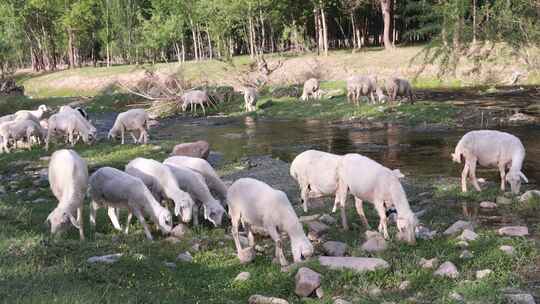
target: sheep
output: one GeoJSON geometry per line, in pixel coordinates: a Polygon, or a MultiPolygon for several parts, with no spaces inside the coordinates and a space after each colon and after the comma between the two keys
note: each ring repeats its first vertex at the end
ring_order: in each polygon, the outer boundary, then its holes
{"type": "MultiPolygon", "coordinates": [[[[170,165],[166,165],[175,177],[180,189],[189,193],[193,200],[202,205],[204,212],[204,218],[208,220],[217,227],[217,226],[221,225],[223,215],[225,211],[220,202],[213,197],[210,192],[202,175],[188,168],[182,168],[170,165]]],[[[198,225],[198,218],[197,214],[198,208],[197,204],[194,205],[195,214],[193,218],[195,225],[198,225]]]]}
{"type": "Polygon", "coordinates": [[[26,143],[28,144],[28,149],[31,150],[32,144],[32,138],[43,139],[43,130],[39,124],[32,120],[13,120],[15,121],[7,122],[0,124],[0,139],[1,141],[0,152],[4,152],[9,153],[10,151],[8,147],[10,140],[12,140],[16,143],[18,140],[22,140],[26,139],[26,143]]]}
{"type": "Polygon", "coordinates": [[[210,149],[209,147],[209,143],[203,140],[198,140],[200,141],[179,144],[174,147],[170,155],[173,156],[175,155],[180,156],[184,156],[195,157],[204,159],[208,159],[210,149]]]}
{"type": "Polygon", "coordinates": [[[174,213],[176,216],[181,215],[182,221],[186,223],[190,222],[192,217],[192,211],[194,203],[190,195],[179,188],[175,177],[169,168],[160,162],[153,160],[139,157],[129,162],[125,168],[125,172],[133,176],[140,178],[149,189],[157,200],[161,202],[163,198],[167,198],[173,200],[175,207],[175,211],[174,213]]]}
{"type": "Polygon", "coordinates": [[[221,200],[222,204],[226,201],[227,191],[227,187],[219,177],[210,164],[204,159],[184,156],[173,156],[168,158],[163,161],[164,164],[182,168],[185,167],[193,170],[201,174],[204,178],[210,190],[214,191],[221,200]]]}
{"type": "Polygon", "coordinates": [[[372,103],[376,102],[374,94],[377,90],[378,86],[377,85],[377,78],[374,76],[360,76],[356,75],[348,78],[347,81],[347,97],[349,102],[353,102],[358,104],[361,96],[365,96],[370,95],[372,103]]]}
{"type": "Polygon", "coordinates": [[[461,180],[462,192],[467,192],[467,176],[477,191],[482,191],[476,178],[476,166],[477,162],[484,167],[498,167],[501,179],[500,190],[505,191],[506,182],[510,182],[511,190],[514,194],[518,194],[520,190],[522,180],[528,183],[528,179],[521,170],[525,154],[525,149],[519,138],[508,133],[492,130],[479,130],[466,133],[459,141],[452,156],[454,162],[461,163],[462,155],[466,163],[462,172],[461,180]],[[505,169],[509,169],[507,174],[505,169]]]}
{"type": "Polygon", "coordinates": [[[243,87],[242,91],[244,95],[244,107],[246,112],[255,111],[256,111],[256,105],[258,96],[257,89],[252,87],[243,87]]]}
{"type": "Polygon", "coordinates": [[[69,112],[81,118],[81,120],[86,126],[93,134],[97,133],[96,129],[88,119],[88,115],[86,111],[83,109],[79,107],[77,107],[74,109],[68,105],[65,105],[61,107],[60,106],[59,113],[68,112],[69,112]]]}
{"type": "Polygon", "coordinates": [[[394,77],[390,77],[386,82],[386,90],[390,101],[394,102],[398,96],[404,96],[409,98],[411,104],[414,104],[414,99],[412,87],[409,81],[405,79],[394,77]]]}
{"type": "Polygon", "coordinates": [[[254,237],[250,226],[263,227],[275,243],[275,251],[276,257],[282,266],[286,266],[288,264],[283,252],[283,242],[281,238],[281,233],[284,232],[290,237],[293,257],[294,262],[300,262],[302,257],[307,258],[313,254],[313,247],[304,232],[300,222],[285,193],[274,189],[268,185],[255,179],[249,178],[241,178],[232,184],[228,191],[227,197],[229,208],[229,213],[232,223],[232,234],[239,258],[242,260],[243,251],[239,238],[239,225],[241,222],[248,234],[248,238],[250,249],[254,246],[254,237]]]}
{"type": "Polygon", "coordinates": [[[89,181],[89,192],[91,199],[90,222],[94,227],[96,224],[96,213],[98,208],[103,207],[109,207],[109,216],[115,228],[122,231],[114,210],[120,208],[127,208],[129,213],[124,233],[128,232],[129,223],[133,214],[137,217],[143,226],[146,237],[150,240],[153,239],[148,226],[145,221],[143,213],[148,214],[153,222],[157,224],[161,231],[166,234],[170,232],[172,228],[172,220],[171,213],[157,202],[143,182],[138,178],[130,175],[117,169],[109,167],[102,167],[91,175],[89,181]]]}
{"type": "Polygon", "coordinates": [[[311,97],[315,99],[319,99],[321,95],[319,81],[315,78],[311,78],[306,81],[305,82],[303,88],[303,92],[300,98],[301,100],[306,101],[310,99],[311,97]]]}
{"type": "Polygon", "coordinates": [[[42,119],[44,114],[51,110],[45,105],[43,104],[39,106],[37,110],[32,110],[34,111],[28,110],[21,110],[16,112],[15,115],[16,116],[22,115],[25,114],[29,114],[33,115],[36,119],[38,121],[42,119]]]}
{"type": "MultiPolygon", "coordinates": [[[[307,150],[295,157],[290,167],[290,175],[298,182],[300,189],[304,212],[308,212],[308,202],[309,198],[321,197],[335,195],[338,187],[338,180],[337,169],[341,156],[316,150],[307,150]]],[[[341,213],[343,228],[348,229],[344,208],[341,213]]]]}
{"type": "Polygon", "coordinates": [[[389,169],[374,161],[367,157],[357,154],[347,154],[342,157],[338,167],[338,175],[339,179],[338,190],[336,196],[341,208],[345,209],[348,192],[349,190],[355,198],[355,205],[357,212],[364,222],[367,223],[363,210],[363,200],[368,200],[373,204],[380,218],[378,230],[382,233],[385,238],[388,238],[386,210],[390,207],[394,207],[397,212],[397,217],[398,239],[411,244],[415,244],[415,228],[418,222],[417,218],[410,208],[405,192],[399,180],[402,175],[399,171],[389,169]]]}
{"type": "Polygon", "coordinates": [[[193,90],[187,92],[183,94],[181,98],[182,102],[182,111],[186,111],[187,107],[190,106],[191,110],[196,112],[197,105],[201,106],[203,111],[203,115],[205,115],[205,104],[209,104],[215,107],[215,104],[213,104],[208,95],[207,92],[199,90],[193,90]]]}
{"type": "Polygon", "coordinates": [[[74,146],[77,140],[74,135],[81,136],[84,143],[88,143],[96,137],[96,130],[93,126],[89,128],[90,123],[83,118],[80,114],[76,114],[69,112],[61,112],[50,116],[48,123],[49,126],[46,139],[46,150],[48,150],[49,144],[52,137],[59,133],[67,135],[67,139],[71,146],[74,146]]]}
{"type": "Polygon", "coordinates": [[[56,151],[52,155],[49,163],[48,174],[50,187],[54,195],[58,200],[58,205],[47,217],[46,222],[50,224],[51,233],[54,234],[64,231],[69,222],[78,229],[81,241],[85,239],[83,227],[83,205],[88,185],[88,169],[86,161],[79,156],[75,151],[65,149],[56,151]],[[73,215],[76,211],[77,218],[73,215]]]}
{"type": "Polygon", "coordinates": [[[117,117],[113,126],[108,134],[108,139],[113,139],[120,134],[121,138],[121,144],[124,144],[124,135],[126,131],[129,131],[133,139],[135,144],[140,143],[146,144],[148,140],[148,131],[147,133],[148,126],[149,116],[144,109],[132,109],[125,112],[120,113],[117,117]],[[133,133],[133,131],[139,131],[139,138],[137,139],[133,133]]]}

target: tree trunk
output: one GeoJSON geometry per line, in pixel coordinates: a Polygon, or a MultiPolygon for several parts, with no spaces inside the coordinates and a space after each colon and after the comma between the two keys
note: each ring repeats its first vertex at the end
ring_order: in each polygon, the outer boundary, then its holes
{"type": "Polygon", "coordinates": [[[174,44],[176,56],[177,58],[177,62],[180,63],[182,62],[180,50],[180,48],[177,42],[174,43],[174,44]]]}
{"type": "Polygon", "coordinates": [[[320,55],[320,53],[322,45],[322,37],[321,32],[320,15],[319,17],[320,12],[319,9],[315,8],[314,10],[315,24],[316,30],[317,50],[317,55],[320,55]]]}
{"type": "Polygon", "coordinates": [[[265,29],[264,20],[262,12],[262,10],[260,10],[260,17],[261,35],[261,40],[260,47],[261,53],[264,53],[265,48],[266,44],[266,33],[265,29]]]}
{"type": "Polygon", "coordinates": [[[352,31],[352,35],[353,49],[359,48],[359,46],[357,44],[357,32],[354,15],[354,12],[351,11],[350,15],[351,19],[352,31]]]}
{"type": "Polygon", "coordinates": [[[71,69],[75,68],[75,57],[73,44],[74,42],[74,36],[73,32],[71,28],[69,28],[67,29],[68,37],[68,54],[69,68],[71,69]]]}
{"type": "Polygon", "coordinates": [[[477,32],[476,15],[476,6],[477,0],[473,0],[473,45],[475,45],[476,41],[477,32]]]}
{"type": "Polygon", "coordinates": [[[197,61],[199,60],[199,56],[197,43],[197,39],[196,30],[192,19],[190,19],[191,28],[193,39],[193,47],[194,51],[195,61],[197,61]]]}
{"type": "Polygon", "coordinates": [[[212,46],[211,37],[208,29],[207,27],[206,32],[208,41],[209,51],[209,58],[212,59],[213,59],[213,50],[212,46]]]}
{"type": "Polygon", "coordinates": [[[385,49],[389,49],[393,48],[393,46],[390,39],[390,34],[392,31],[391,27],[392,25],[392,12],[391,12],[393,0],[380,0],[381,9],[383,17],[384,26],[383,37],[383,42],[385,49]]]}
{"type": "Polygon", "coordinates": [[[182,63],[186,62],[185,61],[185,46],[184,37],[182,37],[181,44],[182,51],[181,49],[182,55],[182,63]]]}
{"type": "Polygon", "coordinates": [[[255,57],[255,41],[253,25],[253,21],[251,17],[249,17],[249,35],[250,53],[250,57],[253,58],[255,57]]]}
{"type": "Polygon", "coordinates": [[[323,39],[323,43],[325,56],[328,56],[328,40],[327,33],[328,33],[327,29],[325,12],[323,2],[322,4],[322,0],[320,3],[321,17],[322,23],[323,39]]]}

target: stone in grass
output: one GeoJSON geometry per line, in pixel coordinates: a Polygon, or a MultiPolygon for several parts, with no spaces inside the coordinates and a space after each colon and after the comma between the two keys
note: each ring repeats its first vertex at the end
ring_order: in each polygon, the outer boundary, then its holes
{"type": "Polygon", "coordinates": [[[251,295],[248,300],[248,304],[290,304],[287,300],[279,298],[274,297],[270,297],[259,295],[251,295]]]}
{"type": "Polygon", "coordinates": [[[475,232],[468,229],[464,229],[462,233],[458,238],[459,240],[466,241],[473,241],[477,239],[478,238],[478,234],[475,233],[475,232]]]}
{"type": "Polygon", "coordinates": [[[332,303],[335,304],[352,304],[352,303],[343,299],[337,299],[332,303]]]}
{"type": "Polygon", "coordinates": [[[522,202],[526,202],[530,200],[535,198],[540,199],[540,191],[538,190],[530,190],[524,193],[524,194],[520,196],[520,201],[522,202]]]}
{"type": "Polygon", "coordinates": [[[38,198],[32,201],[32,203],[36,204],[40,204],[47,203],[48,201],[47,199],[43,198],[38,198]]]}
{"type": "Polygon", "coordinates": [[[324,214],[318,219],[325,224],[329,225],[333,225],[336,224],[337,220],[333,217],[328,214],[324,214]]]}
{"type": "Polygon", "coordinates": [[[367,231],[366,233],[367,241],[362,244],[361,249],[368,252],[378,252],[386,250],[387,246],[387,243],[383,236],[381,235],[377,232],[367,231]]]}
{"type": "Polygon", "coordinates": [[[485,270],[480,270],[476,272],[476,278],[478,279],[482,279],[490,275],[490,274],[494,272],[490,269],[483,269],[485,270]]]}
{"type": "Polygon", "coordinates": [[[451,262],[447,261],[440,265],[438,269],[434,272],[434,275],[444,277],[455,279],[459,276],[459,273],[455,265],[451,262]]]}
{"type": "Polygon", "coordinates": [[[322,287],[318,287],[315,291],[315,293],[317,297],[317,298],[322,299],[324,296],[324,291],[322,287]]]}
{"type": "Polygon", "coordinates": [[[488,209],[492,209],[497,208],[497,204],[494,202],[486,201],[484,201],[480,203],[480,207],[483,208],[488,209]]]}
{"type": "Polygon", "coordinates": [[[193,259],[192,255],[188,252],[187,251],[183,253],[181,253],[179,254],[176,259],[179,261],[185,262],[189,262],[188,263],[193,261],[193,259]]]}
{"type": "Polygon", "coordinates": [[[466,241],[462,240],[458,242],[457,241],[456,246],[457,246],[462,249],[468,248],[469,247],[469,243],[466,241]]]}
{"type": "Polygon", "coordinates": [[[511,256],[515,254],[515,248],[512,246],[507,245],[503,245],[498,248],[506,254],[511,256]]]}
{"type": "Polygon", "coordinates": [[[526,236],[530,233],[528,233],[528,228],[524,226],[507,226],[509,227],[504,227],[499,229],[498,232],[499,235],[508,236],[526,236]]]}
{"type": "Polygon", "coordinates": [[[300,216],[299,219],[300,222],[305,223],[311,222],[317,220],[320,216],[320,214],[315,214],[311,215],[308,215],[300,216]]]}
{"type": "Polygon", "coordinates": [[[509,303],[516,304],[536,304],[536,303],[533,296],[529,294],[524,293],[520,293],[518,294],[505,294],[504,296],[507,300],[509,303]]]}
{"type": "Polygon", "coordinates": [[[325,224],[321,222],[316,221],[312,221],[307,223],[310,231],[314,233],[319,237],[326,232],[331,228],[325,224]]]}
{"type": "Polygon", "coordinates": [[[189,228],[187,227],[188,226],[183,224],[179,224],[176,226],[171,230],[170,235],[176,238],[181,239],[188,233],[189,233],[189,228]]]}
{"type": "Polygon", "coordinates": [[[496,201],[497,204],[503,205],[507,205],[512,204],[512,198],[508,197],[505,195],[500,195],[502,196],[497,196],[496,201]]]}
{"type": "Polygon", "coordinates": [[[406,290],[410,288],[411,282],[407,280],[402,282],[401,282],[399,286],[399,290],[403,290],[402,291],[406,290]]]}
{"type": "Polygon", "coordinates": [[[474,230],[473,224],[471,222],[467,221],[459,220],[453,224],[447,229],[442,233],[445,235],[454,235],[464,230],[465,229],[474,230]]]}
{"type": "Polygon", "coordinates": [[[236,282],[242,282],[247,281],[250,277],[251,276],[249,272],[242,272],[238,274],[234,280],[236,282]]]}
{"type": "Polygon", "coordinates": [[[87,259],[87,262],[92,264],[95,263],[100,263],[111,264],[116,262],[124,255],[120,253],[116,253],[118,254],[112,254],[100,256],[94,256],[87,259]]]}
{"type": "Polygon", "coordinates": [[[375,286],[370,286],[369,289],[368,294],[372,297],[379,297],[382,293],[382,291],[379,287],[375,286]]]}
{"type": "Polygon", "coordinates": [[[301,267],[295,276],[295,293],[299,296],[306,297],[313,293],[313,291],[319,287],[321,283],[321,275],[318,273],[306,267],[301,267]]]}
{"type": "Polygon", "coordinates": [[[460,258],[463,259],[470,259],[474,257],[474,255],[468,250],[463,250],[460,255],[460,258]]]}
{"type": "Polygon", "coordinates": [[[359,272],[372,271],[376,271],[374,270],[389,268],[390,265],[385,261],[379,258],[352,257],[339,257],[319,256],[319,263],[323,266],[329,267],[331,269],[349,269],[354,270],[359,272]]]}
{"type": "Polygon", "coordinates": [[[458,302],[462,302],[464,299],[462,295],[454,291],[453,291],[449,294],[449,298],[453,300],[458,302]]]}
{"type": "Polygon", "coordinates": [[[243,249],[238,253],[238,257],[241,263],[243,264],[248,263],[254,260],[255,258],[255,251],[253,247],[248,247],[243,249]]]}
{"type": "Polygon", "coordinates": [[[164,262],[164,266],[171,269],[176,269],[177,266],[176,263],[170,262],[164,262]]]}
{"type": "Polygon", "coordinates": [[[334,241],[328,241],[323,244],[323,248],[325,253],[330,256],[344,256],[345,253],[348,247],[348,245],[342,242],[334,241]]]}
{"type": "Polygon", "coordinates": [[[439,262],[438,258],[434,258],[430,259],[421,258],[421,259],[419,262],[419,264],[422,268],[427,269],[432,269],[437,267],[439,262]]]}

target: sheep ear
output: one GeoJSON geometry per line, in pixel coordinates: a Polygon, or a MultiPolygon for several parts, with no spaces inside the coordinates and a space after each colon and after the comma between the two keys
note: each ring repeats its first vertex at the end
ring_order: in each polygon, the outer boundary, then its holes
{"type": "Polygon", "coordinates": [[[526,182],[524,183],[529,183],[528,179],[527,178],[524,174],[524,173],[520,171],[519,174],[519,176],[526,182]]]}
{"type": "Polygon", "coordinates": [[[403,175],[399,169],[394,169],[396,170],[392,170],[393,175],[397,177],[398,178],[403,178],[405,177],[404,173],[403,175]]]}
{"type": "Polygon", "coordinates": [[[80,229],[80,228],[79,224],[77,220],[73,215],[69,214],[67,214],[72,225],[78,229],[80,229]]]}

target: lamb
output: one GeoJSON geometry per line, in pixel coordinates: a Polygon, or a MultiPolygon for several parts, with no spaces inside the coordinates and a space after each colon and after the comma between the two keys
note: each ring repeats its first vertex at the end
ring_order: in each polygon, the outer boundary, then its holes
{"type": "Polygon", "coordinates": [[[67,224],[70,223],[78,229],[81,241],[85,239],[83,227],[83,205],[88,185],[88,172],[87,163],[75,151],[63,149],[57,151],[52,154],[49,164],[48,173],[50,187],[54,195],[58,200],[58,205],[48,216],[46,220],[50,225],[51,233],[55,234],[63,231],[67,228],[67,224]],[[77,219],[74,215],[76,211],[77,219]]]}
{"type": "Polygon", "coordinates": [[[148,226],[145,221],[143,213],[149,215],[152,221],[157,224],[163,233],[169,233],[172,228],[172,218],[170,212],[157,202],[143,182],[138,178],[111,167],[102,167],[92,174],[89,181],[89,193],[92,200],[90,214],[90,222],[94,227],[96,224],[96,213],[98,208],[103,207],[109,207],[109,216],[116,229],[121,230],[114,210],[120,208],[127,208],[129,212],[128,218],[124,232],[127,233],[132,214],[136,214],[135,215],[143,226],[146,237],[150,240],[153,239],[148,226]]]}
{"type": "Polygon", "coordinates": [[[93,134],[97,133],[96,129],[91,123],[88,119],[88,115],[86,111],[83,109],[79,107],[77,107],[74,109],[68,105],[65,105],[61,107],[60,106],[59,113],[68,112],[69,112],[79,117],[86,126],[93,134]]]}
{"type": "Polygon", "coordinates": [[[291,246],[294,262],[299,262],[304,258],[310,257],[313,253],[313,247],[304,232],[300,222],[285,193],[274,189],[268,185],[255,179],[249,178],[241,178],[232,184],[228,191],[228,196],[229,213],[232,223],[232,234],[236,247],[238,255],[242,262],[248,262],[243,257],[245,251],[242,248],[239,238],[239,224],[241,223],[247,232],[250,249],[254,246],[254,238],[251,226],[261,227],[265,229],[274,241],[276,250],[275,251],[276,257],[282,266],[286,266],[288,264],[283,252],[283,242],[281,238],[281,232],[286,232],[291,241],[291,246]]]}
{"type": "Polygon", "coordinates": [[[398,239],[411,244],[415,244],[415,228],[418,222],[417,218],[410,208],[405,192],[399,180],[402,174],[397,171],[393,171],[366,157],[358,154],[346,154],[342,158],[338,167],[339,182],[337,194],[338,200],[341,207],[344,210],[349,189],[355,198],[355,204],[357,212],[364,222],[368,224],[363,211],[363,200],[368,200],[374,205],[380,219],[378,230],[388,239],[386,210],[390,207],[396,208],[397,216],[398,239]]]}
{"type": "Polygon", "coordinates": [[[209,147],[209,143],[203,140],[198,140],[200,141],[179,144],[174,147],[170,155],[185,156],[207,159],[209,155],[210,148],[209,147]]]}
{"type": "Polygon", "coordinates": [[[167,198],[173,200],[175,207],[175,215],[181,215],[182,221],[186,223],[190,222],[192,217],[192,211],[194,203],[189,194],[181,190],[179,187],[175,177],[169,168],[157,161],[138,157],[131,161],[126,165],[125,172],[133,176],[140,178],[158,201],[162,201],[163,198],[167,198]]]}
{"type": "Polygon", "coordinates": [[[528,179],[521,170],[525,154],[525,149],[519,138],[508,133],[492,130],[479,130],[466,133],[459,141],[452,156],[454,162],[461,163],[463,155],[465,163],[461,178],[462,193],[467,191],[467,176],[477,191],[482,191],[476,178],[476,166],[477,162],[484,167],[497,167],[500,173],[501,181],[500,190],[505,191],[506,182],[510,182],[511,190],[514,194],[519,194],[522,180],[528,183],[528,179]],[[507,173],[505,169],[509,169],[507,173]]]}
{"type": "Polygon", "coordinates": [[[258,95],[256,88],[250,87],[246,87],[242,89],[242,91],[244,95],[244,107],[246,112],[255,111],[256,111],[256,106],[258,95]]]}
{"type": "Polygon", "coordinates": [[[302,97],[301,95],[300,100],[306,101],[310,99],[310,98],[319,99],[321,95],[319,82],[316,78],[311,78],[304,82],[302,97]]]}
{"type": "Polygon", "coordinates": [[[126,131],[129,131],[133,139],[135,144],[140,143],[146,144],[148,140],[148,131],[147,133],[148,126],[149,116],[144,109],[132,109],[125,112],[120,113],[117,117],[115,122],[108,134],[109,139],[115,138],[119,133],[121,137],[121,144],[124,144],[124,135],[126,131]],[[133,133],[133,131],[139,131],[139,138],[137,139],[133,133]]]}
{"type": "Polygon", "coordinates": [[[203,115],[205,115],[205,104],[209,104],[215,106],[210,99],[207,92],[199,90],[193,90],[187,92],[183,94],[181,98],[182,102],[182,111],[186,111],[188,106],[190,106],[191,110],[196,112],[197,105],[201,106],[203,111],[203,115]]]}
{"type": "Polygon", "coordinates": [[[164,164],[182,168],[183,167],[191,169],[201,174],[204,178],[210,190],[214,191],[223,203],[226,201],[227,193],[227,187],[219,177],[210,164],[204,159],[184,156],[173,156],[168,158],[163,161],[164,164]]]}
{"type": "MultiPolygon", "coordinates": [[[[290,167],[290,175],[298,182],[301,192],[301,199],[303,203],[303,208],[304,212],[308,212],[308,202],[309,198],[321,197],[335,195],[338,187],[338,179],[337,170],[341,156],[316,150],[307,150],[295,157],[290,167]]],[[[345,211],[343,208],[341,211],[342,222],[344,229],[348,230],[345,211]]],[[[337,211],[334,208],[333,212],[337,211]]]]}
{"type": "Polygon", "coordinates": [[[210,192],[202,175],[190,169],[177,167],[170,165],[166,165],[173,174],[180,188],[188,193],[197,204],[194,205],[194,225],[198,225],[198,204],[202,205],[204,212],[204,218],[208,220],[217,227],[217,226],[221,225],[223,215],[225,211],[220,202],[213,197],[210,192]]]}
{"type": "Polygon", "coordinates": [[[16,112],[15,115],[15,116],[19,116],[27,113],[33,115],[36,119],[38,121],[42,119],[44,114],[51,110],[45,105],[43,104],[39,106],[37,110],[29,111],[31,110],[21,110],[16,112]]]}
{"type": "Polygon", "coordinates": [[[398,96],[403,96],[408,97],[411,103],[414,104],[414,99],[412,87],[408,80],[395,77],[392,77],[386,80],[386,88],[389,98],[389,100],[394,102],[398,96]]]}
{"type": "Polygon", "coordinates": [[[370,95],[372,103],[376,102],[374,94],[377,90],[377,80],[375,76],[360,76],[356,75],[348,78],[347,81],[347,97],[349,102],[354,102],[355,104],[359,104],[360,97],[370,95]]]}
{"type": "Polygon", "coordinates": [[[28,145],[28,149],[30,150],[32,146],[32,138],[43,139],[43,130],[39,124],[32,120],[16,120],[0,124],[0,140],[1,144],[0,148],[0,152],[4,152],[9,153],[10,151],[8,147],[10,140],[13,140],[15,143],[20,140],[25,140],[28,145]]]}
{"type": "Polygon", "coordinates": [[[68,112],[61,112],[50,116],[48,123],[49,126],[46,141],[46,150],[48,150],[49,144],[52,137],[59,133],[66,135],[69,143],[74,146],[77,140],[74,135],[81,136],[84,143],[88,143],[96,137],[96,130],[93,126],[89,129],[89,122],[84,119],[81,115],[68,112]]]}

